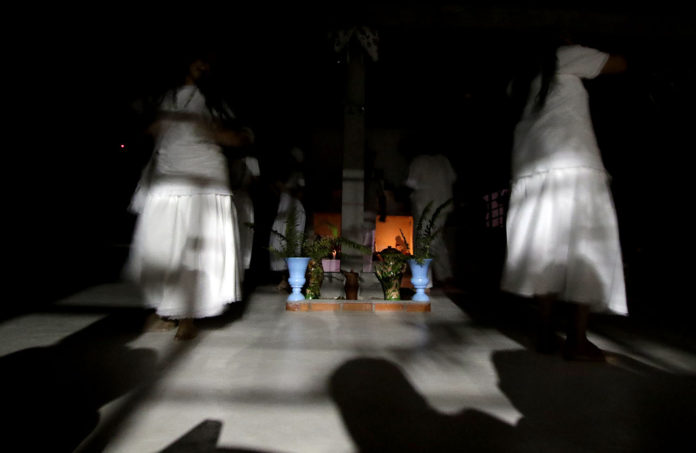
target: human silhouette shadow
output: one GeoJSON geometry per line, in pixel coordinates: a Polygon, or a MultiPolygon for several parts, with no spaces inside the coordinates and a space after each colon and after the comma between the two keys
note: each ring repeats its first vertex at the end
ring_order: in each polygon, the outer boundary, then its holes
{"type": "Polygon", "coordinates": [[[361,453],[376,452],[402,452],[515,451],[516,429],[487,414],[476,411],[465,411],[455,416],[440,413],[429,405],[406,378],[402,370],[392,362],[383,359],[360,358],[347,361],[331,375],[329,382],[329,393],[338,406],[343,420],[350,435],[361,453]]]}
{"type": "Polygon", "coordinates": [[[439,413],[415,389],[396,365],[384,359],[359,358],[347,362],[337,369],[330,379],[330,392],[339,409],[347,429],[360,452],[613,452],[684,451],[682,446],[694,444],[691,431],[696,415],[696,379],[692,376],[677,376],[649,367],[624,356],[613,355],[609,364],[567,362],[557,357],[536,354],[525,349],[495,352],[492,359],[499,376],[499,387],[522,415],[516,424],[512,425],[478,409],[465,409],[454,415],[439,413]]]}
{"type": "MultiPolygon", "coordinates": [[[[109,315],[104,318],[50,346],[29,348],[0,357],[0,397],[5,415],[2,442],[22,451],[72,452],[94,430],[99,420],[99,408],[134,388],[151,377],[157,365],[157,355],[153,350],[129,348],[126,344],[139,335],[144,321],[144,312],[125,310],[109,315]]],[[[53,322],[60,322],[54,317],[53,322]]]]}

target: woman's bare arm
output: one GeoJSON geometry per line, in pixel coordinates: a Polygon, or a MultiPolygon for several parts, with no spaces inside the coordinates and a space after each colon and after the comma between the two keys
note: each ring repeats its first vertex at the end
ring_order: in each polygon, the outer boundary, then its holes
{"type": "Polygon", "coordinates": [[[601,71],[602,74],[616,74],[621,73],[626,71],[628,64],[626,59],[623,55],[611,54],[601,71]]]}
{"type": "Polygon", "coordinates": [[[242,128],[237,130],[227,129],[220,127],[213,127],[213,137],[216,142],[224,146],[233,147],[238,147],[253,144],[254,140],[253,132],[247,128],[242,128]]]}

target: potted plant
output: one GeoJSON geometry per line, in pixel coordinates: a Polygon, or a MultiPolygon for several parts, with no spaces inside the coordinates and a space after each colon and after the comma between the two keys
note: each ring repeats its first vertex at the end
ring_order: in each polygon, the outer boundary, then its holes
{"type": "Polygon", "coordinates": [[[309,262],[307,267],[306,276],[308,283],[305,295],[306,299],[319,299],[321,295],[321,287],[323,282],[325,270],[322,265],[322,260],[329,252],[329,247],[320,236],[306,242],[305,247],[305,255],[309,256],[309,262]]]}
{"type": "Polygon", "coordinates": [[[269,251],[273,254],[278,257],[284,258],[287,264],[289,274],[288,283],[292,286],[292,291],[288,298],[288,301],[295,301],[304,300],[301,290],[306,281],[305,274],[310,258],[304,255],[305,241],[304,231],[300,231],[296,210],[291,208],[288,213],[284,234],[272,229],[271,234],[276,236],[280,239],[282,246],[278,248],[269,247],[269,251]]]}
{"type": "MultiPolygon", "coordinates": [[[[431,214],[432,202],[428,203],[421,213],[417,221],[414,231],[412,252],[409,255],[408,263],[412,274],[411,281],[416,291],[412,299],[416,301],[428,301],[430,297],[424,292],[429,282],[428,272],[430,264],[434,258],[430,251],[432,242],[437,235],[441,233],[442,227],[436,227],[436,220],[441,214],[444,208],[453,202],[452,198],[440,204],[431,214]]],[[[408,248],[408,243],[402,231],[401,234],[402,238],[408,248]]]]}
{"type": "Polygon", "coordinates": [[[376,275],[382,286],[385,300],[400,300],[401,280],[406,269],[407,265],[408,256],[395,248],[389,247],[377,253],[378,260],[374,266],[376,275]]]}
{"type": "Polygon", "coordinates": [[[342,245],[355,249],[364,254],[368,254],[372,251],[365,246],[343,237],[338,234],[338,229],[336,226],[329,224],[331,231],[331,236],[316,236],[305,243],[305,254],[310,257],[307,274],[309,282],[306,294],[307,299],[315,299],[320,297],[321,286],[324,276],[324,272],[340,272],[340,257],[342,245]]]}

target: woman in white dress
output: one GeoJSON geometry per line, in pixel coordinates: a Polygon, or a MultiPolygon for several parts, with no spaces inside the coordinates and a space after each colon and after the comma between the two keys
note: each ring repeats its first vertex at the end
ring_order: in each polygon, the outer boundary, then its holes
{"type": "Polygon", "coordinates": [[[223,312],[226,304],[240,300],[243,270],[239,249],[239,235],[236,212],[231,197],[227,164],[220,145],[239,146],[251,140],[248,132],[226,129],[221,125],[232,113],[214,104],[210,96],[206,98],[201,89],[211,67],[205,59],[195,58],[190,64],[182,86],[166,94],[160,106],[159,118],[150,129],[157,138],[153,156],[144,172],[133,200],[132,209],[139,214],[126,270],[129,276],[141,287],[146,305],[156,309],[159,327],[172,327],[178,321],[177,339],[189,339],[197,335],[193,319],[215,316],[223,312]]]}
{"type": "Polygon", "coordinates": [[[538,300],[541,315],[537,348],[550,353],[556,340],[551,320],[554,301],[570,302],[572,316],[563,350],[565,358],[580,360],[603,360],[603,353],[586,338],[587,324],[590,311],[627,314],[624,278],[616,214],[609,185],[610,178],[603,164],[591,122],[588,98],[582,79],[625,70],[626,64],[624,58],[579,45],[563,45],[548,52],[549,58],[539,60],[539,70],[529,86],[526,105],[515,130],[512,167],[513,182],[507,221],[507,256],[502,279],[502,290],[538,300]]]}

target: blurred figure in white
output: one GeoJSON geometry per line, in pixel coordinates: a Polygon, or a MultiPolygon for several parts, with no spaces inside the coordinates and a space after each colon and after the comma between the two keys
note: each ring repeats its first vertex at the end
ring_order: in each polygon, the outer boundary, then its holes
{"type": "MultiPolygon", "coordinates": [[[[302,201],[305,184],[304,175],[299,166],[303,160],[303,152],[295,146],[290,153],[293,164],[281,170],[277,170],[277,175],[275,179],[273,188],[279,196],[279,201],[276,215],[271,229],[284,235],[288,221],[288,215],[294,211],[296,229],[301,235],[305,235],[306,223],[306,212],[302,201]]],[[[281,273],[282,277],[278,285],[279,290],[284,291],[290,288],[287,278],[287,264],[283,258],[272,254],[270,258],[270,269],[275,273],[281,273]]],[[[285,245],[279,236],[271,233],[269,243],[271,249],[279,250],[283,249],[285,245]]],[[[299,255],[301,250],[295,250],[299,255]]]]}
{"type": "Polygon", "coordinates": [[[552,310],[557,300],[570,303],[571,317],[563,350],[566,359],[604,361],[604,354],[586,338],[589,311],[608,311],[619,314],[627,314],[624,278],[616,214],[609,185],[609,177],[602,161],[591,121],[587,92],[582,81],[603,74],[623,71],[626,66],[625,59],[590,48],[572,44],[565,40],[560,45],[545,41],[539,48],[539,57],[530,61],[532,70],[528,71],[528,80],[519,86],[524,90],[522,115],[515,129],[512,166],[513,181],[507,221],[507,256],[502,279],[502,290],[526,297],[534,297],[539,304],[540,318],[537,335],[537,349],[542,352],[553,352],[558,342],[552,323],[552,310]]]}
{"type": "MultiPolygon", "coordinates": [[[[456,173],[447,157],[431,148],[425,148],[425,153],[415,156],[410,163],[408,177],[404,184],[412,190],[410,197],[414,222],[417,222],[426,206],[432,202],[430,214],[442,204],[453,198],[453,186],[457,178],[456,173]]],[[[445,242],[443,230],[433,240],[431,244],[431,252],[434,257],[429,272],[432,276],[428,285],[432,287],[434,283],[448,285],[453,283],[452,265],[448,249],[445,242]]],[[[441,212],[435,221],[434,230],[442,229],[446,223],[448,215],[454,210],[450,202],[441,212]]]]}
{"type": "Polygon", "coordinates": [[[258,159],[252,155],[245,155],[234,158],[230,158],[230,171],[231,187],[234,193],[233,200],[237,212],[242,262],[244,270],[249,270],[251,265],[254,235],[254,229],[251,227],[254,223],[254,206],[252,198],[253,189],[261,173],[258,159]]]}
{"type": "Polygon", "coordinates": [[[236,210],[232,202],[227,163],[220,146],[243,146],[253,139],[248,131],[226,127],[234,115],[214,93],[209,82],[211,66],[210,58],[192,54],[187,59],[179,86],[165,94],[160,105],[160,114],[149,130],[156,138],[152,159],[144,171],[130,208],[139,215],[136,225],[126,272],[141,287],[146,304],[157,311],[150,319],[148,329],[173,329],[178,321],[177,339],[189,339],[196,336],[197,330],[193,320],[222,314],[226,304],[241,300],[242,266],[236,210]]]}

